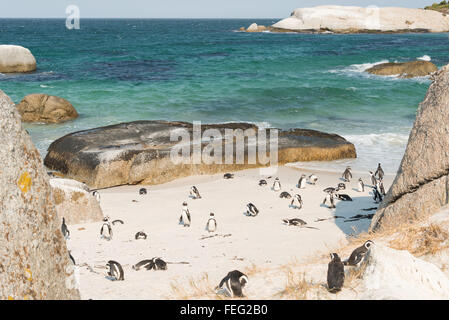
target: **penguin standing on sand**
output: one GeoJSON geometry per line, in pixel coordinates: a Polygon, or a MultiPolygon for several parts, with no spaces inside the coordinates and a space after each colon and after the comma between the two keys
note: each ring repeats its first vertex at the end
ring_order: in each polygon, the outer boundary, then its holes
{"type": "Polygon", "coordinates": [[[281,189],[281,184],[279,178],[277,177],[274,182],[272,188],[275,191],[280,191],[281,189]]]}
{"type": "Polygon", "coordinates": [[[380,163],[379,162],[377,169],[375,173],[375,177],[376,175],[378,178],[379,179],[383,179],[384,175],[384,172],[382,168],[380,163]]]}
{"type": "Polygon", "coordinates": [[[65,239],[65,240],[69,239],[70,235],[70,231],[69,231],[67,226],[65,222],[65,218],[63,216],[62,220],[61,231],[65,239]]]}
{"type": "Polygon", "coordinates": [[[93,191],[92,195],[96,198],[97,202],[100,203],[100,193],[97,191],[93,191]]]}
{"type": "Polygon", "coordinates": [[[145,188],[140,188],[139,193],[139,195],[146,195],[147,193],[147,189],[145,188]]]}
{"type": "Polygon", "coordinates": [[[210,213],[210,216],[207,222],[206,226],[206,230],[210,233],[215,232],[217,228],[217,222],[215,218],[214,213],[210,213]]]}
{"type": "Polygon", "coordinates": [[[345,183],[339,183],[337,187],[336,191],[345,190],[346,188],[346,187],[345,183]]]}
{"type": "Polygon", "coordinates": [[[345,276],[344,269],[344,265],[341,260],[337,253],[330,253],[331,261],[328,265],[327,282],[329,292],[334,293],[341,291],[344,283],[345,276]]]}
{"type": "Polygon", "coordinates": [[[329,201],[329,206],[327,206],[331,209],[337,208],[336,207],[334,202],[334,198],[335,196],[333,192],[331,192],[327,194],[323,201],[323,205],[325,205],[327,201],[328,203],[329,201]]]}
{"type": "Polygon", "coordinates": [[[237,270],[235,270],[230,272],[222,279],[220,283],[216,289],[222,289],[224,284],[226,285],[227,290],[231,296],[236,297],[243,297],[243,289],[248,282],[248,277],[244,274],[237,270]]]}
{"type": "Polygon", "coordinates": [[[362,259],[366,254],[370,248],[374,243],[370,240],[367,240],[362,246],[357,248],[353,251],[348,259],[342,263],[346,266],[357,266],[357,265],[362,259]]]}
{"type": "Polygon", "coordinates": [[[382,196],[378,190],[376,185],[375,187],[374,185],[373,190],[373,198],[376,203],[378,203],[382,201],[382,196]]]}
{"type": "Polygon", "coordinates": [[[105,238],[107,240],[111,240],[113,235],[112,227],[108,216],[106,216],[103,220],[103,224],[101,228],[100,234],[101,238],[105,238]]]}
{"type": "Polygon", "coordinates": [[[358,183],[358,192],[364,192],[365,190],[365,186],[363,181],[362,178],[359,178],[358,183]]]}
{"type": "Polygon", "coordinates": [[[145,234],[144,231],[140,231],[136,233],[135,236],[135,240],[143,239],[146,240],[147,238],[146,232],[145,234]]]}
{"type": "Polygon", "coordinates": [[[381,195],[385,196],[386,194],[385,189],[383,183],[383,181],[380,177],[377,181],[377,188],[381,195]]]}
{"type": "Polygon", "coordinates": [[[124,280],[124,272],[122,266],[118,262],[111,260],[105,265],[109,268],[108,275],[116,280],[120,280],[120,281],[124,280]]]}
{"type": "Polygon", "coordinates": [[[255,205],[251,203],[247,204],[247,210],[246,215],[249,216],[254,217],[258,215],[259,211],[255,205]]]}
{"type": "Polygon", "coordinates": [[[369,171],[371,182],[371,183],[373,187],[377,185],[377,180],[373,172],[371,171],[369,171]]]}
{"type": "Polygon", "coordinates": [[[201,196],[197,188],[195,187],[197,186],[192,186],[191,188],[190,195],[195,199],[201,199],[201,196]]]}
{"type": "Polygon", "coordinates": [[[306,186],[306,175],[304,174],[302,174],[298,182],[298,183],[297,187],[301,189],[304,189],[306,186]]]}
{"type": "Polygon", "coordinates": [[[348,166],[345,170],[342,175],[342,177],[346,182],[350,182],[351,177],[352,179],[351,167],[348,166]]]}
{"type": "Polygon", "coordinates": [[[315,185],[318,179],[318,178],[315,174],[311,174],[308,179],[310,184],[315,185]]]}
{"type": "Polygon", "coordinates": [[[290,206],[297,209],[301,209],[303,205],[303,202],[301,196],[299,194],[295,194],[291,202],[290,206]]]}
{"type": "Polygon", "coordinates": [[[191,216],[186,202],[185,201],[182,205],[182,212],[179,221],[181,223],[185,226],[183,227],[190,227],[191,221],[191,216]]]}

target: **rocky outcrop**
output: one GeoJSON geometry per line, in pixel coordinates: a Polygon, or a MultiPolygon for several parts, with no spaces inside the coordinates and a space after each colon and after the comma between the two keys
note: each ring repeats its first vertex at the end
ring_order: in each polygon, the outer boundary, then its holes
{"type": "Polygon", "coordinates": [[[36,70],[36,61],[30,50],[21,46],[11,45],[0,45],[0,73],[17,73],[30,72],[36,70]]]}
{"type": "Polygon", "coordinates": [[[244,29],[240,31],[253,32],[262,32],[270,29],[263,25],[257,25],[256,23],[252,23],[246,30],[243,28],[244,29]]]}
{"type": "Polygon", "coordinates": [[[376,65],[373,67],[366,70],[366,72],[377,75],[388,76],[397,75],[402,78],[409,78],[427,76],[434,72],[438,71],[438,67],[434,64],[430,62],[426,61],[412,61],[414,62],[396,63],[384,63],[376,65]]]}
{"type": "MultiPolygon", "coordinates": [[[[233,123],[201,126],[203,140],[196,144],[204,154],[211,141],[204,138],[205,130],[214,130],[225,138],[225,130],[235,130],[235,138],[214,139],[211,146],[222,149],[221,155],[227,150],[233,150],[230,155],[230,161],[221,157],[223,163],[199,161],[194,163],[190,157],[183,163],[174,163],[170,156],[171,152],[179,147],[178,137],[170,139],[171,133],[186,132],[188,139],[192,137],[193,128],[192,123],[159,121],[137,121],[77,132],[65,136],[53,142],[50,146],[44,164],[51,169],[59,171],[67,177],[86,183],[90,188],[100,188],[128,184],[160,184],[177,178],[191,175],[208,174],[258,167],[266,165],[265,159],[259,158],[252,163],[246,158],[240,164],[235,161],[237,153],[236,141],[244,137],[244,130],[252,130],[256,132],[257,126],[243,123],[233,123]]],[[[297,129],[279,132],[278,147],[278,163],[283,164],[289,162],[319,160],[331,160],[345,158],[356,158],[355,146],[337,135],[323,133],[318,131],[297,129]]],[[[241,144],[244,148],[244,154],[248,156],[248,148],[252,151],[253,141],[248,145],[248,138],[241,144]]],[[[188,150],[194,149],[189,139],[185,144],[188,150]]]]}
{"type": "Polygon", "coordinates": [[[316,6],[318,7],[296,9],[291,16],[278,22],[272,26],[279,31],[286,30],[300,32],[316,32],[329,31],[337,33],[390,32],[445,32],[449,31],[449,17],[439,12],[430,10],[390,7],[379,8],[375,7],[327,6],[316,6]]]}
{"type": "Polygon", "coordinates": [[[52,200],[48,176],[42,162],[39,153],[32,143],[30,137],[22,127],[19,114],[11,100],[0,90],[0,138],[2,145],[0,152],[0,291],[0,299],[79,299],[79,293],[75,286],[74,267],[69,256],[52,200]]]}
{"type": "Polygon", "coordinates": [[[58,123],[74,119],[78,117],[78,113],[70,102],[60,97],[43,94],[30,94],[23,98],[23,100],[16,106],[22,117],[22,121],[27,122],[35,122],[58,123]]]}
{"type": "Polygon", "coordinates": [[[407,251],[401,251],[393,249],[378,244],[374,244],[370,249],[361,265],[361,269],[362,287],[360,291],[363,293],[360,299],[378,300],[407,299],[421,300],[426,299],[449,299],[449,280],[443,272],[438,267],[433,264],[420,259],[416,258],[407,251]]]}
{"type": "Polygon", "coordinates": [[[396,177],[389,191],[380,206],[372,221],[371,230],[375,230],[383,224],[392,223],[396,224],[402,221],[408,221],[437,212],[440,208],[449,203],[449,88],[449,66],[445,66],[432,77],[433,81],[424,100],[419,106],[415,122],[411,132],[406,150],[396,177]]]}
{"type": "Polygon", "coordinates": [[[65,218],[66,224],[75,224],[102,221],[103,217],[103,214],[100,206],[95,197],[91,195],[88,187],[84,184],[74,180],[67,179],[53,178],[50,181],[55,206],[59,219],[65,218]]]}

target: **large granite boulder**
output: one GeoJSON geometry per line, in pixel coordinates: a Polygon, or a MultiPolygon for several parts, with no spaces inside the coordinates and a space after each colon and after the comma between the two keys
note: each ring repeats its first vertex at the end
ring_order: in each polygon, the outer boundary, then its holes
{"type": "Polygon", "coordinates": [[[30,50],[21,46],[11,45],[0,45],[0,73],[17,73],[30,72],[36,70],[36,61],[30,50]]]}
{"type": "Polygon", "coordinates": [[[20,117],[13,102],[0,90],[0,138],[2,145],[0,152],[0,259],[0,299],[79,299],[79,293],[76,287],[74,272],[74,266],[70,260],[66,245],[60,229],[61,225],[58,219],[53,203],[49,180],[38,151],[33,145],[29,136],[22,128],[20,117]]]}
{"type": "MultiPolygon", "coordinates": [[[[170,156],[172,150],[178,145],[178,140],[171,141],[170,135],[179,131],[186,132],[192,137],[193,127],[191,123],[181,122],[153,121],[137,121],[77,132],[65,136],[53,142],[50,146],[44,162],[47,167],[60,172],[67,177],[86,183],[90,188],[100,188],[128,184],[160,184],[177,178],[191,175],[210,174],[226,171],[232,171],[263,166],[267,165],[262,158],[252,163],[247,159],[240,164],[233,160],[236,156],[235,138],[214,139],[213,145],[222,147],[223,153],[228,145],[232,148],[231,161],[223,160],[221,164],[217,163],[174,163],[170,156]]],[[[278,163],[283,164],[288,162],[322,160],[332,160],[344,158],[356,158],[355,146],[337,135],[310,130],[303,130],[279,131],[278,147],[278,163]]],[[[206,129],[217,130],[223,137],[226,129],[241,129],[241,133],[236,133],[239,138],[243,137],[243,130],[252,129],[256,132],[257,127],[251,124],[239,123],[227,123],[229,124],[202,125],[201,130],[203,137],[206,129]]],[[[200,147],[203,153],[210,141],[202,140],[200,147]]],[[[248,139],[244,139],[244,154],[248,154],[248,139]]],[[[187,141],[188,148],[193,149],[191,141],[187,141]]],[[[267,150],[272,144],[268,143],[267,150]]]]}
{"type": "Polygon", "coordinates": [[[360,267],[362,272],[361,273],[362,283],[360,291],[363,292],[359,299],[378,300],[391,300],[404,299],[408,300],[439,299],[449,300],[449,280],[445,274],[435,265],[415,257],[406,250],[401,251],[377,244],[374,244],[370,249],[360,267]]]}
{"type": "Polygon", "coordinates": [[[278,22],[273,25],[274,31],[288,30],[297,32],[324,31],[329,31],[337,33],[383,32],[445,32],[449,31],[449,17],[440,12],[428,10],[392,7],[385,7],[381,8],[373,7],[333,6],[316,6],[318,7],[296,9],[291,16],[278,22]]]}
{"type": "Polygon", "coordinates": [[[21,102],[16,106],[22,117],[22,122],[35,122],[58,123],[74,119],[78,117],[78,113],[70,102],[62,98],[45,94],[30,94],[23,98],[21,102]]]}
{"type": "Polygon", "coordinates": [[[449,87],[449,66],[445,66],[432,77],[433,81],[424,100],[419,106],[415,122],[411,132],[406,150],[396,177],[389,191],[380,206],[372,221],[371,229],[375,230],[383,223],[390,222],[396,224],[402,221],[407,221],[434,213],[449,202],[449,87]]]}
{"type": "Polygon", "coordinates": [[[388,76],[397,75],[402,78],[409,78],[427,76],[434,72],[438,71],[438,67],[431,62],[425,61],[412,61],[414,62],[396,63],[384,63],[376,65],[371,68],[367,69],[366,72],[377,75],[388,76]]]}
{"type": "Polygon", "coordinates": [[[89,192],[89,188],[84,184],[75,180],[56,178],[50,179],[50,182],[55,206],[59,219],[65,218],[66,224],[75,224],[102,221],[103,215],[100,205],[94,196],[89,192]]]}

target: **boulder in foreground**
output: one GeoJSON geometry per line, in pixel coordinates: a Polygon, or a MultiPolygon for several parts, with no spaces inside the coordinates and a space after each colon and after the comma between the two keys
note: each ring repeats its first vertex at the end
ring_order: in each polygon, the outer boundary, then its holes
{"type": "Polygon", "coordinates": [[[74,266],[70,260],[66,245],[60,229],[61,225],[59,221],[53,204],[48,175],[45,170],[39,153],[32,143],[30,137],[22,127],[19,114],[9,97],[0,90],[0,137],[2,144],[0,151],[0,201],[1,205],[0,228],[0,299],[80,299],[74,276],[74,266]]]}
{"type": "Polygon", "coordinates": [[[0,73],[19,73],[35,71],[36,69],[36,61],[30,50],[21,46],[11,45],[0,45],[0,73]]]}
{"type": "Polygon", "coordinates": [[[449,17],[440,12],[431,10],[391,7],[385,7],[381,8],[373,7],[337,6],[316,6],[318,7],[296,9],[289,17],[278,22],[272,26],[275,31],[281,31],[286,30],[300,32],[318,32],[329,31],[337,33],[362,33],[381,32],[385,33],[400,32],[445,32],[449,31],[449,17]]]}
{"type": "Polygon", "coordinates": [[[427,299],[449,299],[449,280],[445,274],[435,265],[415,257],[405,250],[401,251],[377,244],[375,244],[370,249],[366,256],[364,261],[361,266],[362,270],[362,286],[363,286],[361,299],[377,300],[406,299],[420,300],[427,299]]]}
{"type": "Polygon", "coordinates": [[[438,67],[431,62],[425,61],[412,61],[414,62],[396,63],[384,63],[376,65],[373,67],[366,70],[366,72],[377,75],[388,76],[397,75],[402,78],[408,78],[428,76],[434,72],[438,71],[438,67]]]}
{"type": "MultiPolygon", "coordinates": [[[[189,163],[174,164],[171,160],[170,153],[179,141],[171,141],[170,136],[172,132],[182,131],[188,132],[192,138],[193,124],[184,122],[152,121],[136,121],[72,133],[53,142],[50,146],[44,163],[49,168],[60,172],[66,177],[86,183],[90,188],[102,188],[127,184],[158,184],[191,175],[212,174],[227,171],[233,171],[264,166],[268,165],[257,160],[254,164],[246,160],[241,165],[231,160],[231,164],[217,163],[208,164],[203,162],[197,164],[189,163]]],[[[340,136],[311,130],[296,129],[288,131],[280,131],[278,142],[278,160],[279,164],[298,161],[331,160],[356,157],[355,146],[340,136]]],[[[216,130],[224,136],[225,129],[239,129],[244,130],[253,128],[256,133],[257,127],[251,124],[241,123],[229,123],[227,124],[205,125],[201,126],[202,136],[207,129],[216,130]]],[[[230,155],[235,159],[237,149],[233,139],[214,140],[214,146],[221,146],[224,154],[225,147],[231,143],[234,153],[230,155]]],[[[211,142],[202,140],[201,147],[202,152],[211,142]]],[[[245,155],[248,154],[248,139],[244,139],[245,155]]],[[[187,145],[192,149],[191,140],[187,145]]]]}
{"type": "Polygon", "coordinates": [[[65,218],[66,224],[76,224],[101,221],[103,218],[103,214],[100,205],[94,196],[89,192],[89,188],[84,184],[74,180],[67,179],[53,178],[50,181],[55,206],[59,219],[65,218]]]}
{"type": "Polygon", "coordinates": [[[433,82],[430,86],[424,100],[419,106],[415,122],[410,134],[407,147],[396,177],[391,187],[372,220],[371,230],[375,230],[383,224],[392,224],[396,225],[401,222],[406,222],[435,213],[449,203],[449,89],[449,66],[445,66],[433,76],[433,82]]]}
{"type": "Polygon", "coordinates": [[[45,94],[30,94],[23,98],[21,102],[17,106],[18,109],[24,122],[35,122],[58,123],[74,119],[78,117],[78,113],[70,102],[62,98],[45,94]]]}

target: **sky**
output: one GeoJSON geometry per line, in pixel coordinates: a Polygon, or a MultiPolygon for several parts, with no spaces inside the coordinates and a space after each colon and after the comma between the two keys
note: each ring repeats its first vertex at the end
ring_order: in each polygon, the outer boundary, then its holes
{"type": "Polygon", "coordinates": [[[11,1],[1,0],[7,2],[9,5],[1,5],[0,18],[66,18],[66,7],[71,4],[79,6],[81,19],[86,18],[283,18],[289,16],[294,9],[304,7],[311,7],[319,5],[349,5],[366,7],[371,5],[382,6],[392,6],[420,8],[435,2],[431,0],[330,0],[311,1],[307,0],[38,0],[15,0],[11,1]]]}

